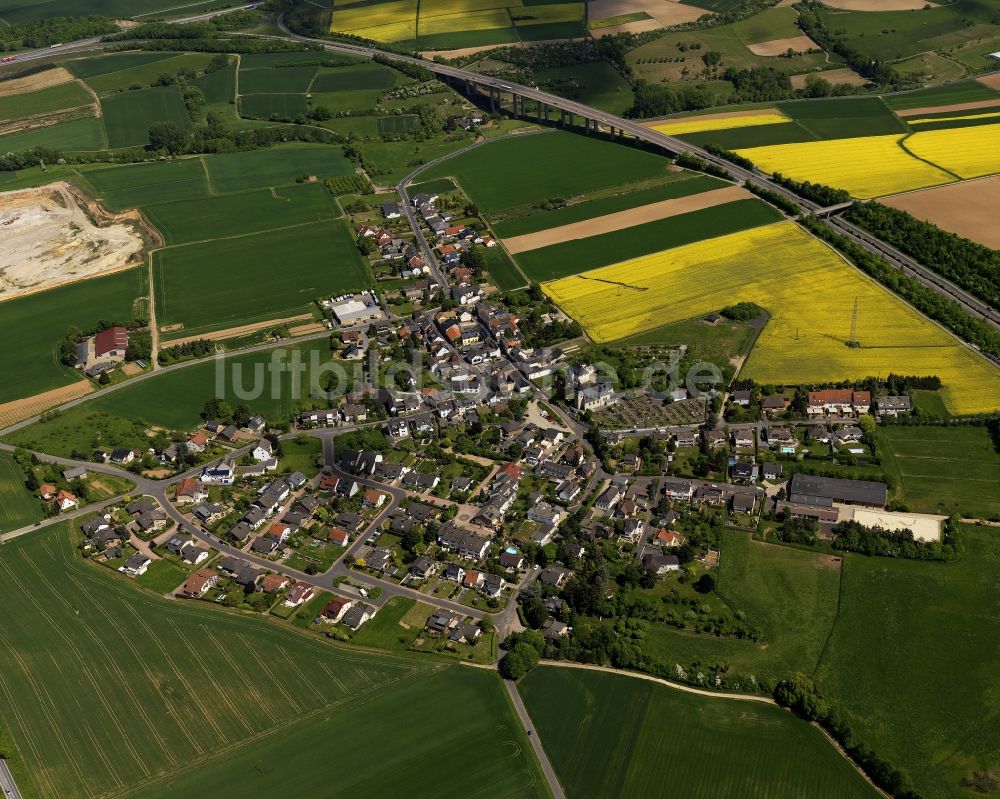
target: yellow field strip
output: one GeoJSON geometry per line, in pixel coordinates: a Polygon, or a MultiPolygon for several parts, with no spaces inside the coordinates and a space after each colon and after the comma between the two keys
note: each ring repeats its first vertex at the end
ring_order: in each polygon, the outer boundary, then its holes
{"type": "Polygon", "coordinates": [[[788,123],[793,121],[788,117],[775,110],[765,110],[765,113],[747,112],[732,114],[711,115],[692,117],[648,123],[649,128],[670,135],[679,135],[699,132],[788,123]]]}

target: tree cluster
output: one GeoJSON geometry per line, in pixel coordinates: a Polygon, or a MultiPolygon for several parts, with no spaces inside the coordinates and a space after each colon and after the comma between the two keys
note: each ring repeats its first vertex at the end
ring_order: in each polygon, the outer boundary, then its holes
{"type": "Polygon", "coordinates": [[[835,550],[857,552],[865,555],[905,559],[950,561],[959,558],[964,550],[963,540],[959,529],[949,521],[946,525],[940,541],[922,541],[914,539],[912,532],[908,530],[888,530],[878,526],[868,527],[851,520],[841,522],[834,526],[833,531],[836,537],[832,545],[835,550]]]}
{"type": "Polygon", "coordinates": [[[158,358],[161,365],[166,365],[179,361],[209,356],[215,352],[215,345],[210,339],[200,339],[166,347],[160,350],[158,358]]]}
{"type": "Polygon", "coordinates": [[[820,695],[811,678],[799,672],[777,684],[773,696],[778,704],[789,709],[805,720],[818,723],[829,733],[874,783],[896,799],[919,799],[919,795],[914,790],[907,775],[880,757],[868,746],[857,738],[847,723],[831,704],[820,695]]]}
{"type": "Polygon", "coordinates": [[[865,229],[971,293],[994,308],[1000,308],[1000,252],[976,243],[958,235],[942,230],[931,223],[917,219],[906,212],[874,202],[854,204],[845,214],[847,219],[865,229]]]}
{"type": "Polygon", "coordinates": [[[105,16],[92,15],[77,17],[55,17],[10,25],[6,24],[0,30],[0,49],[10,51],[48,47],[55,44],[102,36],[119,30],[113,21],[105,16]]]}

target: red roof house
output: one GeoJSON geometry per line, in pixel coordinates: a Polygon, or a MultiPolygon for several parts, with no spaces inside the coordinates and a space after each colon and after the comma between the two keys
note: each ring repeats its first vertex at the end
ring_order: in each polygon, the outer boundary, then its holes
{"type": "Polygon", "coordinates": [[[119,326],[115,326],[102,331],[95,336],[95,358],[101,358],[115,356],[124,357],[128,342],[128,334],[126,328],[119,326]]]}

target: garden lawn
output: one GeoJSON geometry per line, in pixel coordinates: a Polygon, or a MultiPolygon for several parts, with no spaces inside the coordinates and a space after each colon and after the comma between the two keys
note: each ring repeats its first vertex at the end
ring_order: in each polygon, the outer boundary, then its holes
{"type": "Polygon", "coordinates": [[[158,122],[172,122],[182,129],[188,131],[192,129],[191,121],[184,104],[179,86],[173,85],[125,92],[101,100],[110,148],[139,147],[149,144],[148,131],[151,125],[158,122]]]}
{"type": "Polygon", "coordinates": [[[24,474],[9,452],[1,452],[0,457],[0,533],[8,532],[34,523],[42,518],[42,508],[37,497],[26,489],[24,474]]]}
{"type": "MultiPolygon", "coordinates": [[[[418,604],[415,599],[399,596],[390,598],[379,610],[379,614],[352,636],[352,642],[359,645],[392,651],[405,651],[422,631],[423,627],[401,626],[402,619],[418,604]]],[[[428,618],[433,609],[421,602],[421,607],[427,608],[428,618]]]]}
{"type": "Polygon", "coordinates": [[[561,132],[555,132],[495,141],[461,154],[425,172],[420,179],[427,180],[437,177],[454,177],[473,201],[487,214],[514,206],[527,204],[555,197],[567,198],[591,190],[650,178],[665,172],[669,162],[661,156],[609,142],[561,132]]]}
{"type": "Polygon", "coordinates": [[[146,573],[136,578],[136,582],[154,592],[164,594],[172,592],[186,580],[189,572],[178,565],[166,559],[159,559],[149,564],[146,573]]]}
{"type": "Polygon", "coordinates": [[[303,435],[291,440],[281,441],[281,456],[279,462],[279,467],[282,472],[289,472],[298,471],[309,477],[316,475],[321,469],[316,464],[317,456],[322,455],[322,441],[315,437],[303,435]]]}
{"type": "Polygon", "coordinates": [[[0,382],[0,402],[6,402],[53,389],[80,380],[79,372],[62,364],[59,359],[59,347],[70,326],[86,329],[95,326],[100,319],[127,322],[134,317],[136,298],[146,297],[146,270],[137,268],[110,275],[77,282],[0,303],[0,340],[19,343],[0,349],[0,369],[6,378],[0,382]]]}
{"type": "Polygon", "coordinates": [[[517,254],[516,258],[523,271],[533,280],[545,281],[604,266],[629,258],[633,258],[654,253],[666,247],[683,245],[726,234],[776,222],[782,218],[780,213],[759,199],[740,200],[686,213],[612,232],[552,245],[517,254]]]}
{"type": "Polygon", "coordinates": [[[702,799],[743,799],[808,796],[814,799],[845,799],[878,795],[820,731],[778,707],[759,703],[695,696],[635,677],[554,666],[537,667],[518,687],[541,741],[568,795],[599,799],[649,799],[671,795],[702,799]]]}
{"type": "Polygon", "coordinates": [[[10,615],[2,630],[0,713],[13,744],[4,752],[24,795],[46,799],[70,796],[90,799],[113,792],[143,799],[164,799],[202,793],[273,796],[286,792],[399,795],[413,789],[414,765],[459,755],[477,765],[434,785],[435,796],[466,797],[486,780],[506,797],[545,797],[544,782],[530,755],[530,747],[508,706],[498,676],[474,669],[429,666],[426,659],[353,651],[280,624],[271,624],[205,603],[165,601],[111,570],[81,562],[64,523],[6,545],[0,565],[2,602],[10,615]],[[352,736],[376,738],[390,714],[400,725],[378,771],[329,768],[329,761],[316,756],[315,743],[352,736]],[[284,677],[273,678],[277,662],[284,677]],[[442,706],[443,693],[455,700],[442,706]]]}
{"type": "Polygon", "coordinates": [[[220,193],[236,192],[265,187],[291,185],[302,176],[315,176],[319,179],[340,175],[353,174],[354,164],[346,158],[341,147],[324,145],[291,145],[262,150],[221,154],[205,158],[205,163],[213,191],[220,193]]]}
{"type": "Polygon", "coordinates": [[[161,325],[184,325],[173,332],[187,336],[266,320],[283,318],[307,312],[314,300],[368,287],[372,282],[372,277],[354,242],[352,234],[344,220],[333,220],[322,224],[310,223],[280,230],[158,250],[154,255],[154,276],[156,280],[157,321],[161,325]]]}
{"type": "Polygon", "coordinates": [[[1000,698],[996,690],[996,664],[1000,655],[1000,593],[996,589],[996,576],[1000,569],[1000,542],[994,530],[964,526],[965,551],[958,563],[905,561],[848,554],[845,559],[840,612],[836,626],[815,679],[822,694],[840,706],[856,737],[910,776],[919,795],[932,799],[977,795],[959,785],[972,770],[994,768],[1000,745],[1000,698]]]}
{"type": "Polygon", "coordinates": [[[907,427],[888,426],[878,428],[879,452],[887,469],[895,476],[894,498],[905,503],[912,511],[977,518],[1000,519],[1000,452],[987,427],[937,427],[929,426],[907,427]]]}
{"type": "Polygon", "coordinates": [[[340,216],[340,211],[323,183],[310,184],[295,184],[277,189],[261,189],[238,194],[211,197],[207,199],[187,200],[150,206],[146,211],[147,218],[163,235],[167,244],[181,244],[256,232],[312,222],[325,223],[340,216]]]}

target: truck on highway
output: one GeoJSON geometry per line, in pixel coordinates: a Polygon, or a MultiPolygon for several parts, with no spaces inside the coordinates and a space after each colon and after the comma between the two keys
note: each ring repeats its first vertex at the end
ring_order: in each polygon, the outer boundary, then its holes
{"type": "Polygon", "coordinates": [[[50,44],[50,49],[52,49],[59,48],[63,46],[63,43],[55,43],[51,45],[50,44]]]}

